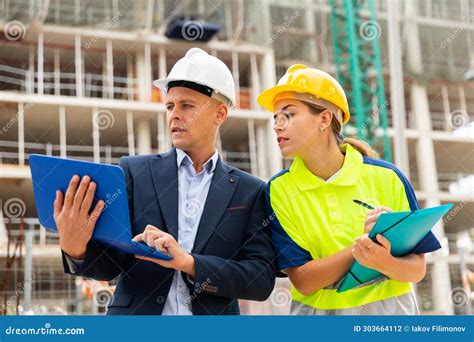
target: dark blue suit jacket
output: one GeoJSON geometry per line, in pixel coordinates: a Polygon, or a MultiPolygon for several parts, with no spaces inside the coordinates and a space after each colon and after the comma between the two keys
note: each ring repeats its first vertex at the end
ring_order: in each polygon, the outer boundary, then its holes
{"type": "MultiPolygon", "coordinates": [[[[275,283],[274,251],[270,236],[269,224],[265,224],[265,209],[264,182],[249,174],[223,163],[219,158],[212,180],[192,251],[195,261],[195,284],[188,283],[185,273],[181,275],[189,286],[193,315],[203,315],[240,314],[237,299],[264,300],[270,295],[275,283]]],[[[88,243],[85,261],[74,274],[70,270],[63,254],[63,263],[66,273],[108,281],[119,277],[115,293],[108,307],[108,314],[161,314],[172,282],[174,270],[165,268],[151,262],[139,260],[134,257],[99,245],[93,239],[88,243]]],[[[178,239],[178,188],[176,150],[172,150],[164,154],[124,157],[119,162],[125,174],[133,236],[140,234],[149,223],[169,233],[178,239]]]]}

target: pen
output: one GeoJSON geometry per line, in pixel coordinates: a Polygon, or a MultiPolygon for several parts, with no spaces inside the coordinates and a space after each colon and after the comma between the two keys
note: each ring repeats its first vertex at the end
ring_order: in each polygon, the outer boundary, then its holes
{"type": "Polygon", "coordinates": [[[355,199],[353,199],[354,202],[358,204],[371,210],[375,209],[375,208],[368,204],[359,200],[355,199]]]}

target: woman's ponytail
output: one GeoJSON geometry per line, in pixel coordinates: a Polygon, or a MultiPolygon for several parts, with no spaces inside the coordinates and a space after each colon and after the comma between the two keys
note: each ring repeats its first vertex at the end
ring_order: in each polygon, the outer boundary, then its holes
{"type": "Polygon", "coordinates": [[[372,158],[376,159],[380,159],[379,153],[373,149],[370,145],[363,141],[353,138],[343,138],[340,132],[340,125],[338,121],[333,118],[332,123],[332,129],[335,136],[337,142],[339,146],[346,143],[350,145],[363,155],[372,158]]]}
{"type": "MultiPolygon", "coordinates": [[[[380,159],[379,153],[373,149],[370,145],[363,141],[353,138],[345,138],[340,134],[341,128],[340,124],[337,119],[333,117],[331,125],[332,126],[332,130],[336,139],[338,145],[340,146],[343,144],[349,144],[363,155],[371,158],[380,159]]],[[[326,109],[326,108],[318,106],[314,104],[305,101],[301,101],[306,104],[309,109],[311,113],[317,115],[326,109]]]]}

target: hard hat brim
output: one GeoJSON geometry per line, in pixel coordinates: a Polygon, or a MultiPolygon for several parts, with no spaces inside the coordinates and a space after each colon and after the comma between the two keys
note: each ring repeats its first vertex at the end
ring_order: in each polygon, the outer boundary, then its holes
{"type": "MultiPolygon", "coordinates": [[[[208,87],[214,90],[215,91],[211,84],[207,84],[204,82],[195,82],[197,81],[192,79],[186,80],[185,80],[181,78],[163,78],[153,81],[152,85],[158,88],[165,94],[167,93],[168,84],[171,82],[176,81],[188,81],[197,83],[208,87]]],[[[226,94],[218,93],[222,95],[230,101],[230,103],[229,107],[231,107],[231,108],[235,105],[235,101],[226,94]]]]}
{"type": "MultiPolygon", "coordinates": [[[[273,113],[274,111],[274,101],[277,95],[283,92],[297,92],[306,93],[309,91],[305,88],[293,85],[289,85],[285,84],[286,85],[281,85],[270,88],[262,92],[257,98],[257,102],[265,109],[273,113]]],[[[341,108],[344,114],[343,117],[343,124],[346,124],[349,120],[350,114],[341,108]]],[[[316,97],[324,99],[323,97],[319,97],[315,94],[311,94],[316,97]]]]}
{"type": "Polygon", "coordinates": [[[164,78],[162,78],[153,81],[153,86],[160,89],[161,91],[166,92],[166,89],[169,82],[173,80],[165,78],[164,78]]]}

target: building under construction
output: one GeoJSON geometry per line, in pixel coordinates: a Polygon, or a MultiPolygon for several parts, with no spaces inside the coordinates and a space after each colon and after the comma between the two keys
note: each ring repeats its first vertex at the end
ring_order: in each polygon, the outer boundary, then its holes
{"type": "MultiPolygon", "coordinates": [[[[356,135],[368,141],[405,173],[414,186],[421,208],[454,202],[454,210],[434,229],[443,249],[427,255],[428,269],[426,278],[416,286],[421,311],[435,314],[459,314],[471,312],[472,302],[464,275],[474,268],[474,156],[474,0],[385,0],[371,1],[313,0],[101,0],[6,1],[0,9],[0,199],[3,213],[0,217],[0,296],[3,314],[34,314],[103,313],[114,284],[101,283],[64,274],[57,237],[40,226],[37,219],[28,160],[31,153],[116,164],[122,156],[165,152],[171,148],[166,122],[166,111],[160,92],[151,86],[154,79],[165,77],[173,65],[191,47],[197,46],[222,59],[233,73],[237,92],[237,105],[219,132],[218,149],[224,161],[266,180],[292,162],[281,157],[272,129],[273,117],[257,105],[256,97],[262,90],[274,85],[291,64],[302,63],[328,71],[349,89],[353,119],[344,132],[346,136],[356,135]],[[365,87],[353,86],[361,73],[365,87]]],[[[242,301],[242,313],[273,314],[288,313],[289,302],[288,281],[281,279],[269,300],[263,303],[242,301]]]]}

